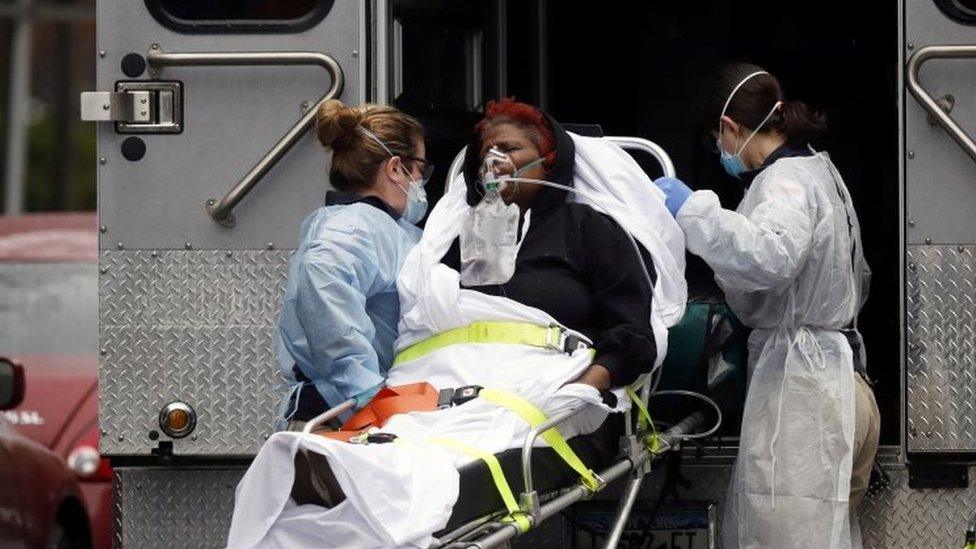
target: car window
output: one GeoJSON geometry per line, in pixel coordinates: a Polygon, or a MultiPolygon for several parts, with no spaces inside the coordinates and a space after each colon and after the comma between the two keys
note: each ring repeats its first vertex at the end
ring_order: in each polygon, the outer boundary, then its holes
{"type": "Polygon", "coordinates": [[[97,352],[98,322],[98,286],[97,265],[90,263],[0,263],[0,356],[18,356],[38,354],[85,354],[97,352]]]}

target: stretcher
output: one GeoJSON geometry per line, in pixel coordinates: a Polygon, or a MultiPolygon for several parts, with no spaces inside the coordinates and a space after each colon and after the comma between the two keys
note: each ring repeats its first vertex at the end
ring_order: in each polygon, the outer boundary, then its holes
{"type": "MultiPolygon", "coordinates": [[[[515,511],[511,501],[505,502],[497,473],[487,459],[475,460],[460,469],[460,497],[445,528],[435,534],[437,548],[470,547],[488,548],[501,546],[532,529],[581,500],[588,499],[619,479],[626,483],[605,547],[617,547],[644,478],[651,470],[652,463],[667,452],[678,450],[685,438],[706,436],[716,430],[721,422],[721,410],[705,397],[714,410],[713,422],[705,412],[696,411],[659,433],[647,410],[661,371],[642,377],[629,392],[634,404],[630,414],[611,414],[597,431],[570,439],[569,445],[575,453],[598,476],[598,485],[583,483],[558,453],[549,447],[535,447],[536,439],[580,413],[583,408],[557,414],[534,426],[527,434],[521,446],[496,454],[493,465],[503,470],[509,494],[519,485],[515,511]],[[715,424],[706,433],[698,433],[707,423],[715,424]],[[511,520],[514,512],[520,515],[520,521],[511,520]]],[[[603,137],[625,149],[641,151],[656,159],[664,176],[674,176],[674,166],[663,149],[648,140],[630,137],[603,137]]],[[[303,432],[309,434],[354,408],[354,400],[348,400],[307,422],[303,432]]],[[[452,163],[447,181],[454,181],[460,172],[465,152],[462,148],[452,163]]],[[[596,126],[576,126],[569,131],[593,136],[600,129],[596,126]]]]}
{"type": "MultiPolygon", "coordinates": [[[[694,412],[664,432],[656,434],[652,426],[634,427],[641,422],[622,414],[611,415],[597,432],[571,439],[570,443],[581,458],[596,469],[602,484],[595,490],[574,482],[574,478],[549,448],[536,448],[533,443],[542,433],[569,419],[582,410],[578,410],[553,417],[529,431],[522,446],[496,455],[510,482],[522,486],[518,496],[519,507],[533,528],[579,501],[588,499],[611,483],[623,479],[626,483],[605,547],[616,547],[645,476],[651,471],[652,463],[667,452],[680,450],[682,439],[695,434],[708,421],[705,412],[694,412]],[[615,453],[606,453],[614,435],[621,432],[615,453]],[[541,472],[547,473],[540,478],[536,476],[541,472]]],[[[463,496],[458,502],[447,527],[436,535],[439,541],[434,548],[497,547],[525,533],[514,522],[503,520],[509,512],[501,503],[494,486],[489,479],[484,461],[475,461],[460,469],[460,485],[463,496]]],[[[306,425],[305,432],[309,433],[354,407],[354,401],[350,400],[316,417],[306,425]]],[[[650,397],[650,384],[646,383],[640,397],[645,403],[650,397]]],[[[640,407],[634,406],[635,414],[639,414],[640,407]]]]}

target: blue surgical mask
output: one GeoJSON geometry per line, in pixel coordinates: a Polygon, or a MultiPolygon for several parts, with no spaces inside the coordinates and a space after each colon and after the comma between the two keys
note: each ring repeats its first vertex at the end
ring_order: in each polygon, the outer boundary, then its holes
{"type": "Polygon", "coordinates": [[[408,171],[400,165],[407,176],[407,188],[397,185],[406,195],[406,201],[404,210],[400,216],[407,222],[415,225],[421,221],[427,212],[428,206],[428,202],[426,192],[424,186],[426,182],[422,179],[411,179],[408,171]]]}
{"type": "Polygon", "coordinates": [[[731,176],[741,180],[741,175],[748,170],[743,161],[740,155],[742,148],[735,154],[727,152],[722,146],[720,136],[717,140],[717,145],[720,155],[720,163],[724,170],[731,176]]]}
{"type": "Polygon", "coordinates": [[[748,75],[735,86],[726,101],[721,112],[719,119],[719,134],[717,140],[717,146],[720,156],[720,163],[725,171],[731,176],[737,179],[741,179],[741,175],[748,170],[741,157],[741,153],[749,142],[779,108],[781,102],[777,101],[767,115],[763,120],[736,151],[734,154],[728,152],[722,147],[721,140],[721,134],[724,129],[721,122],[721,118],[725,116],[728,107],[734,95],[739,89],[743,85],[749,80],[754,77],[763,74],[769,74],[764,71],[758,71],[748,75]]]}
{"type": "MultiPolygon", "coordinates": [[[[405,194],[407,199],[401,217],[406,221],[414,225],[420,222],[426,214],[428,207],[428,202],[425,189],[426,179],[412,179],[412,174],[400,163],[400,169],[406,174],[407,184],[407,189],[397,183],[397,187],[405,194]]],[[[396,156],[388,146],[374,134],[366,128],[359,126],[359,130],[372,139],[377,143],[392,157],[396,156]]]]}

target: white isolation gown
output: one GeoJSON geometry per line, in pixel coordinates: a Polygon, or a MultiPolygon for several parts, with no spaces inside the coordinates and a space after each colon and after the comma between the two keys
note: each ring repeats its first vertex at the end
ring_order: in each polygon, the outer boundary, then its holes
{"type": "Polygon", "coordinates": [[[686,236],[688,249],[710,264],[732,310],[753,330],[749,342],[749,389],[744,411],[738,458],[723,523],[723,546],[734,548],[848,548],[860,546],[859,529],[849,514],[855,410],[853,350],[842,330],[852,328],[867,295],[870,272],[863,257],[858,220],[845,184],[825,153],[778,159],[754,179],[736,211],[722,209],[714,192],[696,191],[681,208],[676,217],[686,236]]]}

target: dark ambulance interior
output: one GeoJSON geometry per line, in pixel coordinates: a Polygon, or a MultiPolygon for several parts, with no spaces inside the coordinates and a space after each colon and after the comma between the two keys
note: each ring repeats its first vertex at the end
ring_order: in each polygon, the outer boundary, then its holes
{"type": "MultiPolygon", "coordinates": [[[[428,155],[439,167],[428,190],[433,200],[442,193],[444,177],[454,155],[465,144],[486,100],[505,95],[542,106],[564,123],[599,123],[607,135],[630,135],[650,138],[671,154],[679,176],[694,188],[716,190],[726,207],[734,208],[742,194],[742,185],[723,174],[715,156],[703,148],[695,98],[705,74],[725,61],[742,59],[762,66],[780,78],[789,98],[802,100],[826,113],[831,130],[816,148],[829,151],[850,189],[860,218],[866,257],[874,272],[870,298],[859,319],[882,419],[882,445],[898,445],[900,436],[898,170],[898,3],[863,3],[833,0],[816,3],[703,1],[690,2],[617,1],[605,3],[540,0],[512,1],[396,0],[392,2],[391,103],[421,118],[428,131],[428,155]]],[[[688,275],[692,297],[714,290],[711,274],[702,261],[689,257],[688,275]]]]}

